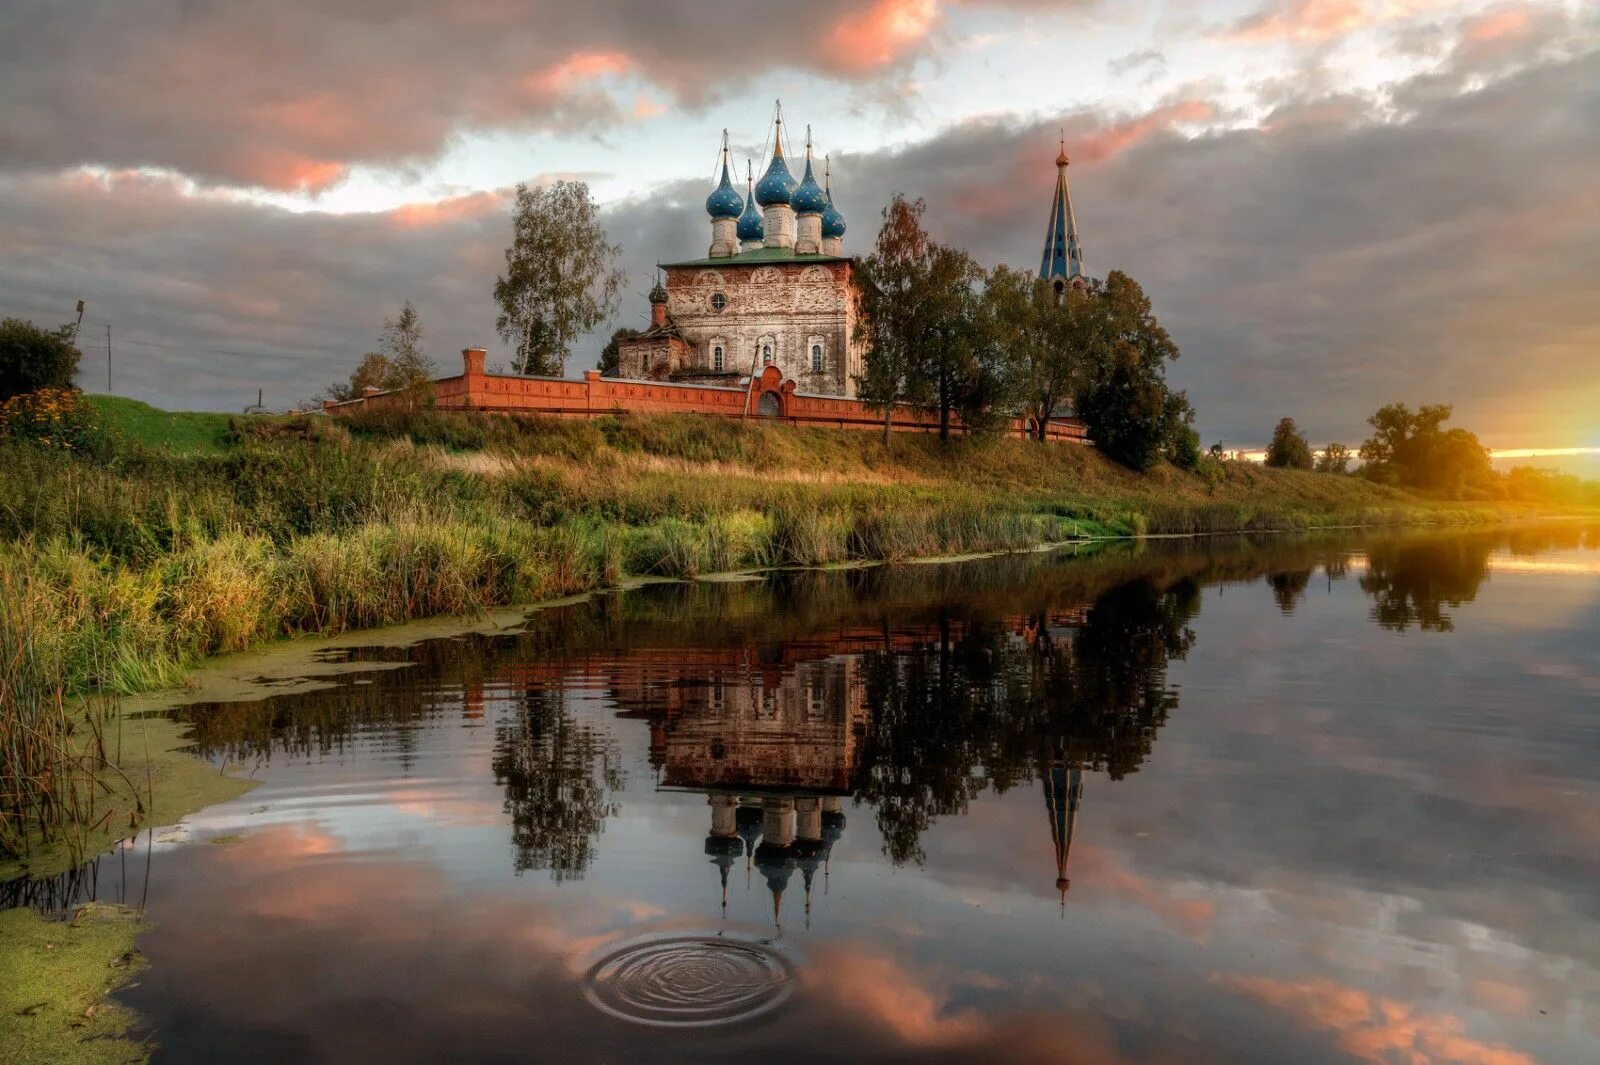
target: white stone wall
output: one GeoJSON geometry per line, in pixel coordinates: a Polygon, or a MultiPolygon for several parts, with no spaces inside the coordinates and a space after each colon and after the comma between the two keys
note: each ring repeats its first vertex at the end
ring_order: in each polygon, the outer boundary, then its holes
{"type": "Polygon", "coordinates": [[[737,224],[734,218],[714,218],[712,222],[712,240],[708,254],[711,258],[736,255],[740,248],[737,236],[737,224]]]}
{"type": "Polygon", "coordinates": [[[769,248],[794,248],[796,239],[796,217],[792,208],[787,204],[775,204],[764,208],[764,226],[765,246],[769,248]]]}
{"type": "Polygon", "coordinates": [[[724,344],[726,371],[745,374],[761,368],[759,345],[765,341],[773,346],[773,364],[803,392],[855,396],[854,375],[861,371],[861,358],[852,336],[855,320],[855,302],[849,279],[850,263],[825,264],[751,264],[713,268],[669,268],[667,276],[668,312],[689,347],[688,365],[710,370],[712,343],[724,344]],[[814,373],[810,348],[813,342],[823,345],[823,371],[814,373]],[[725,299],[722,310],[715,309],[713,298],[719,292],[725,299]]]}
{"type": "Polygon", "coordinates": [[[797,254],[822,254],[821,214],[806,214],[797,216],[797,234],[794,247],[797,254]]]}

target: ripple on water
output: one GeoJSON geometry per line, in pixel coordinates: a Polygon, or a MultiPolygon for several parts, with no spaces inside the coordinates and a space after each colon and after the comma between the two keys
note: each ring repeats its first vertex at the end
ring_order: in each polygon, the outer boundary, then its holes
{"type": "Polygon", "coordinates": [[[592,965],[586,975],[586,995],[597,1008],[620,1018],[644,1024],[684,1027],[720,1025],[755,1017],[778,1007],[792,992],[795,970],[790,960],[763,942],[707,935],[686,935],[632,942],[615,949],[592,965]]]}

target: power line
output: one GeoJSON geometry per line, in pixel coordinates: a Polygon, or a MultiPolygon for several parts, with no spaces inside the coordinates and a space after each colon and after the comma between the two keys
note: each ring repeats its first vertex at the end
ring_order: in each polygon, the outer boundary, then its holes
{"type": "Polygon", "coordinates": [[[213,354],[244,358],[253,358],[262,357],[262,352],[245,352],[221,350],[188,345],[181,345],[126,338],[121,343],[191,352],[213,354]]]}

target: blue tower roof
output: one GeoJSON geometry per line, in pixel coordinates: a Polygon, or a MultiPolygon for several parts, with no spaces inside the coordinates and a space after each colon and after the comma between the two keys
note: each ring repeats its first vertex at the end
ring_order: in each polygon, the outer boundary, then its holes
{"type": "Polygon", "coordinates": [[[757,203],[764,207],[780,204],[788,204],[797,184],[787,166],[783,155],[781,105],[779,103],[774,120],[774,149],[771,161],[762,181],[756,184],[754,192],[757,203]]]}
{"type": "Polygon", "coordinates": [[[725,162],[719,185],[706,199],[706,209],[711,218],[737,218],[744,206],[743,199],[732,185],[727,167],[725,162]]]}
{"type": "Polygon", "coordinates": [[[780,204],[789,204],[797,183],[788,169],[779,144],[775,150],[770,164],[761,182],[756,184],[754,193],[757,203],[764,207],[780,204]]]}
{"type": "Polygon", "coordinates": [[[740,241],[764,241],[764,221],[763,216],[756,203],[753,191],[753,180],[747,172],[747,194],[744,209],[738,220],[737,236],[740,241]]]}
{"type": "Polygon", "coordinates": [[[846,231],[846,224],[841,212],[834,205],[831,194],[831,167],[825,167],[825,195],[827,204],[822,214],[821,234],[825,238],[831,238],[842,237],[846,231]]]}
{"type": "Polygon", "coordinates": [[[732,185],[729,174],[728,155],[728,134],[724,129],[722,151],[722,170],[720,183],[707,198],[706,203],[707,212],[713,219],[738,217],[744,206],[743,199],[732,185]]]}
{"type": "Polygon", "coordinates": [[[809,132],[808,128],[806,163],[802,182],[792,191],[790,203],[797,214],[822,214],[828,205],[827,195],[824,190],[814,179],[809,132]]]}
{"type": "Polygon", "coordinates": [[[1050,215],[1039,275],[1041,279],[1069,281],[1086,276],[1081,245],[1073,213],[1067,178],[1068,158],[1063,146],[1056,160],[1058,175],[1050,215]]]}

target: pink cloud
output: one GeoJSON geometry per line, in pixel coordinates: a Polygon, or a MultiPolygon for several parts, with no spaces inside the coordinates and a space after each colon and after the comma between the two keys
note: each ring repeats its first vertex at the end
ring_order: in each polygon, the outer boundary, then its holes
{"type": "MultiPolygon", "coordinates": [[[[1046,1013],[997,1013],[951,1008],[952,988],[958,985],[968,987],[1010,986],[981,974],[959,973],[945,979],[919,972],[878,949],[830,944],[817,950],[802,973],[806,991],[829,1002],[838,1018],[878,1037],[887,1037],[905,1051],[924,1057],[940,1050],[961,1058],[1027,1061],[1048,1065],[1129,1065],[1100,1019],[1056,1010],[1046,1013]]],[[[1148,1063],[1191,1060],[1192,1055],[1174,1052],[1168,1047],[1146,1047],[1138,1060],[1148,1063]]]]}
{"type": "Polygon", "coordinates": [[[1253,42],[1312,42],[1329,40],[1373,26],[1404,19],[1442,6],[1450,0],[1288,0],[1268,7],[1233,24],[1224,35],[1230,39],[1253,42]]]}
{"type": "Polygon", "coordinates": [[[1502,1045],[1478,1041],[1464,1034],[1464,1023],[1452,1014],[1423,1012],[1414,1005],[1325,979],[1290,981],[1263,976],[1235,974],[1218,976],[1218,980],[1251,997],[1291,1014],[1308,1028],[1335,1033],[1339,1047],[1359,1060],[1379,1065],[1537,1065],[1532,1057],[1502,1045]]]}
{"type": "Polygon", "coordinates": [[[421,228],[465,221],[503,209],[511,197],[506,189],[480,192],[433,201],[424,201],[406,204],[387,212],[387,217],[392,224],[402,228],[421,228]]]}
{"type": "Polygon", "coordinates": [[[1076,162],[1100,162],[1114,157],[1155,133],[1163,132],[1181,124],[1205,122],[1214,116],[1216,110],[1211,103],[1198,99],[1186,99],[1159,107],[1138,117],[1110,124],[1085,137],[1078,138],[1069,148],[1069,156],[1076,162]]]}
{"type": "Polygon", "coordinates": [[[829,33],[824,47],[839,68],[857,74],[892,65],[925,40],[939,20],[938,0],[877,0],[868,9],[843,15],[829,33]]]}
{"type": "Polygon", "coordinates": [[[590,51],[574,53],[531,78],[532,84],[541,92],[558,95],[568,92],[580,85],[608,76],[618,76],[627,72],[632,67],[632,61],[626,54],[614,51],[590,51]]]}

